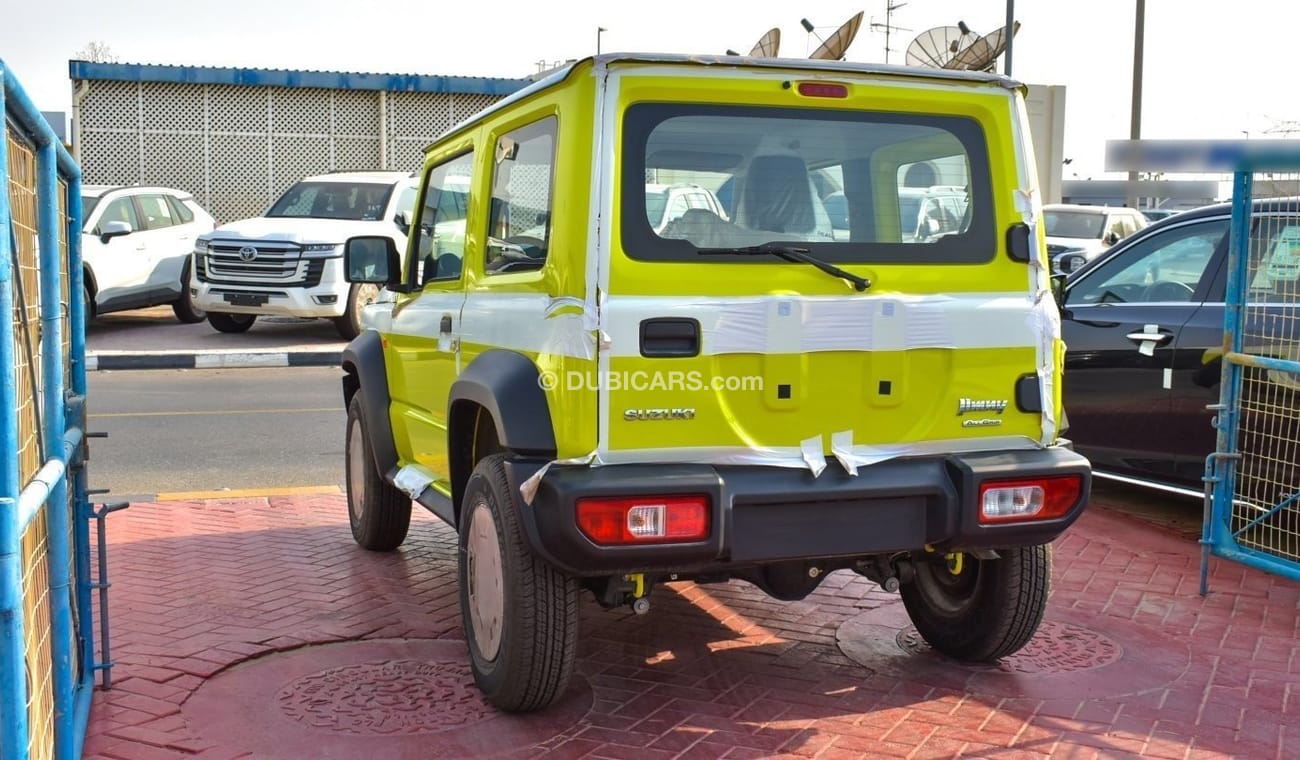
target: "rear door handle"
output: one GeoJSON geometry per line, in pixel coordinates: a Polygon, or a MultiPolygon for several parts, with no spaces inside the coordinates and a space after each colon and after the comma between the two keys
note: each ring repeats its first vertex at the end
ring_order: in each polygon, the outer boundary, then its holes
{"type": "Polygon", "coordinates": [[[1132,341],[1140,343],[1145,342],[1152,342],[1156,344],[1162,344],[1170,340],[1173,337],[1171,332],[1142,332],[1132,332],[1126,335],[1126,338],[1132,341]]]}
{"type": "Polygon", "coordinates": [[[652,358],[685,358],[700,355],[700,326],[698,321],[690,318],[663,317],[643,320],[640,325],[640,352],[643,357],[652,358]]]}
{"type": "Polygon", "coordinates": [[[440,326],[440,332],[448,335],[452,332],[453,322],[451,314],[444,314],[441,319],[440,326]]]}

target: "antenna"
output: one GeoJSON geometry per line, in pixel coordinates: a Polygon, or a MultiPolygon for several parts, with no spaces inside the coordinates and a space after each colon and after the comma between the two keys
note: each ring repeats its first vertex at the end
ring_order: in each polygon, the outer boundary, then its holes
{"type": "Polygon", "coordinates": [[[961,50],[943,66],[943,68],[957,70],[990,71],[994,69],[997,58],[1005,51],[1009,38],[1019,31],[1020,22],[1016,21],[1011,25],[1009,36],[1006,28],[996,30],[988,35],[979,38],[961,50]]]}
{"type": "Polygon", "coordinates": [[[886,21],[882,23],[872,21],[869,26],[873,30],[883,30],[885,35],[885,63],[888,64],[891,50],[890,45],[890,37],[892,31],[911,31],[911,29],[892,25],[892,12],[907,5],[907,2],[899,3],[886,2],[886,21]]]}
{"type": "Polygon", "coordinates": [[[779,28],[772,28],[761,37],[750,51],[749,56],[771,58],[777,57],[780,45],[781,33],[779,28]]]}
{"type": "MultiPolygon", "coordinates": [[[[809,57],[810,59],[821,60],[842,60],[848,48],[854,39],[860,26],[864,13],[860,11],[842,25],[817,49],[809,57]]],[[[812,31],[811,26],[806,19],[800,21],[808,31],[812,31]]]]}
{"type": "Polygon", "coordinates": [[[979,39],[979,35],[966,28],[964,32],[960,26],[942,26],[929,29],[919,34],[908,46],[905,57],[908,66],[942,68],[960,52],[979,39]]]}

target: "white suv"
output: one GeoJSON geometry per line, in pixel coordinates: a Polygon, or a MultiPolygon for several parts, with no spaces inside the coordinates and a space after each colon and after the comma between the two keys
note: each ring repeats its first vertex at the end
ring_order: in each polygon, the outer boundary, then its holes
{"type": "Polygon", "coordinates": [[[196,303],[205,310],[211,327],[225,333],[247,332],[259,315],[331,318],[342,337],[350,339],[361,333],[361,310],[378,296],[378,287],[365,284],[348,285],[342,269],[342,243],[351,237],[380,235],[392,238],[398,249],[404,251],[417,180],[407,172],[376,171],[368,172],[344,172],[308,177],[289,188],[263,216],[229,223],[199,238],[195,243],[192,287],[196,303]]]}
{"type": "Polygon", "coordinates": [[[128,187],[101,185],[82,185],[83,228],[82,241],[86,312],[88,318],[110,312],[168,304],[181,322],[194,323],[204,320],[204,313],[193,305],[189,288],[189,257],[198,236],[214,229],[214,219],[186,191],[159,187],[128,187]]]}
{"type": "Polygon", "coordinates": [[[1049,204],[1044,206],[1044,219],[1047,248],[1053,272],[1067,274],[1079,268],[1089,260],[1094,259],[1113,244],[1148,226],[1149,222],[1143,214],[1133,208],[1064,204],[1049,204]]]}

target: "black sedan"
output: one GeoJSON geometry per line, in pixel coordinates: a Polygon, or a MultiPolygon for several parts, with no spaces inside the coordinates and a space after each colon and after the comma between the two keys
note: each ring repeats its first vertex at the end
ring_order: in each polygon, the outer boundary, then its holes
{"type": "MultiPolygon", "coordinates": [[[[1062,330],[1067,347],[1063,396],[1069,427],[1066,436],[1092,461],[1097,475],[1189,494],[1201,494],[1206,457],[1215,450],[1216,436],[1208,406],[1219,402],[1231,205],[1223,204],[1186,212],[1157,223],[1122,241],[1069,277],[1061,296],[1062,330]]],[[[1300,287],[1300,202],[1296,198],[1255,201],[1247,278],[1252,306],[1245,333],[1246,352],[1294,360],[1300,342],[1300,287]]],[[[1242,429],[1277,423],[1261,411],[1293,410],[1283,416],[1285,430],[1270,431],[1278,451],[1264,453],[1260,460],[1292,459],[1281,478],[1294,479],[1300,378],[1295,374],[1248,369],[1243,390],[1242,429]]]]}

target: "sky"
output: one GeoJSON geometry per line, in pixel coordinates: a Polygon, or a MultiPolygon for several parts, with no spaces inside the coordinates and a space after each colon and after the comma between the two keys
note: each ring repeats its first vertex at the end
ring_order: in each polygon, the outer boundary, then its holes
{"type": "MultiPolygon", "coordinates": [[[[68,61],[92,41],[106,44],[117,62],[410,74],[523,77],[546,65],[595,53],[598,35],[603,52],[723,53],[728,48],[746,52],[770,27],[782,30],[781,56],[805,58],[820,42],[799,24],[806,17],[823,38],[858,11],[865,11],[862,28],[845,59],[880,64],[887,59],[883,26],[889,0],[794,2],[746,0],[745,4],[674,0],[647,2],[566,0],[563,4],[520,0],[370,4],[333,0],[190,0],[180,3],[134,0],[62,0],[57,7],[17,0],[0,16],[0,57],[40,109],[70,111],[68,61]]],[[[1300,136],[1300,98],[1281,97],[1294,86],[1275,82],[1278,73],[1293,70],[1300,5],[1289,0],[1146,0],[1141,134],[1152,139],[1258,139],[1300,136]]],[[[1064,179],[1112,178],[1104,172],[1105,140],[1129,137],[1136,0],[1012,0],[1021,28],[1013,43],[1012,75],[1023,82],[1066,86],[1064,179]]],[[[909,40],[928,28],[964,23],[984,34],[1005,24],[1008,0],[893,0],[889,63],[902,63],[909,40]]]]}

